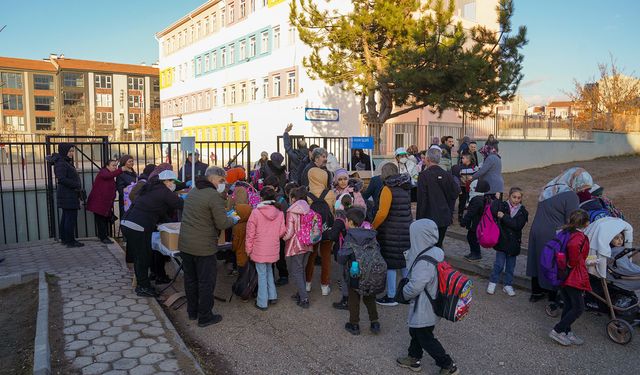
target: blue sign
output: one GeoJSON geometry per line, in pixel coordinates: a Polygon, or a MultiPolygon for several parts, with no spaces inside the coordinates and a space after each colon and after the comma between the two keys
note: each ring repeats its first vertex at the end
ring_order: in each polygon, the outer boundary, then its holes
{"type": "Polygon", "coordinates": [[[374,149],[374,138],[372,137],[350,137],[350,148],[355,149],[366,149],[370,150],[374,149]]]}
{"type": "Polygon", "coordinates": [[[339,121],[339,109],[323,108],[305,108],[305,120],[310,121],[331,121],[335,122],[339,121]]]}

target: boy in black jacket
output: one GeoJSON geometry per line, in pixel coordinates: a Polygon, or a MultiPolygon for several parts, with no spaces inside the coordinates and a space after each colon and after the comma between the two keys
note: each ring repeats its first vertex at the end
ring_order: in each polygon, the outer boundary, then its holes
{"type": "Polygon", "coordinates": [[[465,214],[461,221],[461,225],[468,229],[467,238],[470,248],[470,254],[465,255],[464,258],[469,261],[474,262],[478,261],[482,259],[480,247],[476,233],[477,227],[481,219],[485,205],[490,200],[495,199],[495,195],[492,194],[488,195],[486,194],[490,189],[489,183],[483,180],[476,180],[470,184],[470,200],[465,214]]]}
{"type": "Polygon", "coordinates": [[[494,201],[491,206],[492,212],[498,219],[498,224],[500,227],[500,236],[498,244],[493,248],[497,251],[493,271],[490,277],[490,283],[488,284],[487,293],[494,294],[496,285],[503,270],[505,274],[503,292],[511,296],[515,296],[515,292],[512,286],[513,274],[517,257],[520,253],[521,245],[522,230],[528,221],[528,213],[524,206],[521,204],[523,195],[522,190],[517,187],[512,187],[509,192],[509,197],[508,201],[494,201]]]}

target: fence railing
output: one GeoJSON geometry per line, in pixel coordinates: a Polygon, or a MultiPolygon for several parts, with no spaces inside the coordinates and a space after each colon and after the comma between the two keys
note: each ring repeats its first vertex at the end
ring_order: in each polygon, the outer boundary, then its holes
{"type": "Polygon", "coordinates": [[[496,117],[498,131],[496,136],[500,139],[548,140],[588,140],[592,139],[591,124],[584,122],[579,122],[572,118],[547,118],[534,116],[508,115],[499,114],[496,117]]]}
{"type": "MultiPolygon", "coordinates": [[[[322,137],[294,135],[290,135],[293,149],[297,149],[297,144],[299,139],[304,138],[308,147],[309,146],[316,145],[325,149],[329,153],[334,155],[339,162],[342,168],[347,168],[350,158],[349,137],[322,137]]],[[[285,150],[283,136],[277,136],[277,152],[281,153],[285,158],[285,162],[287,166],[289,165],[288,156],[285,150]]]]}

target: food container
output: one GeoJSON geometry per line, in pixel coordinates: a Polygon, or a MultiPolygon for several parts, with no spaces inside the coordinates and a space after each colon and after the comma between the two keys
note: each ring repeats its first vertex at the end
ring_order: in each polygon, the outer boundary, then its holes
{"type": "Polygon", "coordinates": [[[159,231],[162,245],[168,249],[172,251],[178,251],[178,245],[180,229],[181,222],[175,222],[173,223],[165,223],[158,226],[159,231]]]}

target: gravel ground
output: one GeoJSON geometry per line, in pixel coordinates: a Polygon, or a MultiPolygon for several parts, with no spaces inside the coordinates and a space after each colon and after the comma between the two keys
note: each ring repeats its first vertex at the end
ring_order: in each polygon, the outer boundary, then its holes
{"type": "MultiPolygon", "coordinates": [[[[348,318],[348,312],[333,309],[330,304],[340,298],[336,285],[329,297],[321,297],[317,279],[311,294],[311,308],[303,311],[288,298],[295,292],[291,285],[278,289],[279,303],[265,312],[255,309],[252,302],[243,303],[238,298],[229,303],[216,301],[215,309],[225,317],[222,323],[205,328],[199,328],[187,320],[185,307],[177,311],[170,310],[174,321],[188,342],[194,342],[221,360],[210,373],[291,374],[346,374],[405,373],[394,364],[395,357],[405,355],[410,340],[406,324],[407,306],[379,307],[382,332],[377,337],[369,333],[366,309],[361,305],[361,336],[353,336],[342,329],[348,318]]],[[[640,363],[638,356],[640,341],[637,337],[626,347],[611,342],[606,335],[605,327],[609,317],[586,313],[575,325],[573,330],[587,341],[583,347],[560,347],[546,336],[557,320],[545,316],[543,303],[530,304],[525,291],[519,291],[516,297],[510,298],[498,290],[495,296],[485,295],[487,280],[473,276],[475,284],[475,297],[471,315],[464,321],[457,323],[442,321],[436,329],[437,336],[465,374],[635,374],[640,363]]],[[[224,275],[220,265],[216,295],[228,298],[232,278],[224,275]]],[[[428,375],[439,372],[432,360],[425,354],[422,371],[428,375]]]]}

